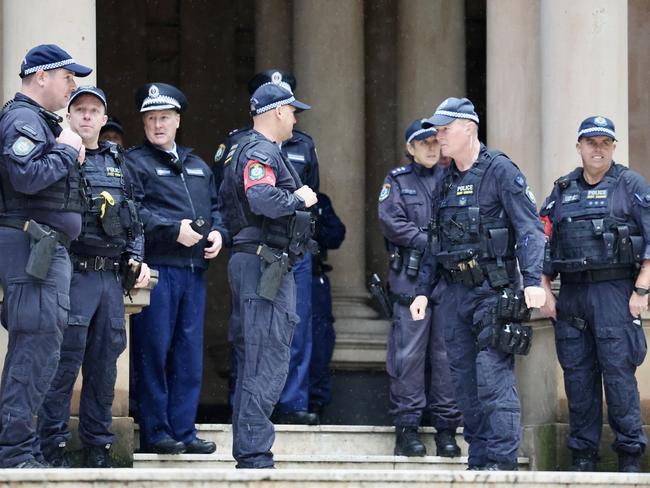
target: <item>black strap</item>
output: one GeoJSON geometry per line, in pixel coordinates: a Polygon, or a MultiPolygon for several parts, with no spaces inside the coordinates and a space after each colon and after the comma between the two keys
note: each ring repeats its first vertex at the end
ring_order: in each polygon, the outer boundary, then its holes
{"type": "Polygon", "coordinates": [[[389,298],[392,302],[396,302],[400,304],[400,305],[409,306],[411,305],[415,297],[413,295],[403,294],[398,294],[390,292],[389,293],[389,298]]]}
{"type": "MultiPolygon", "coordinates": [[[[8,227],[23,231],[25,230],[26,221],[21,219],[6,217],[0,217],[0,227],[8,227]]],[[[72,241],[68,236],[61,232],[56,231],[52,230],[55,234],[57,241],[67,249],[69,249],[72,241]]],[[[41,224],[44,228],[51,229],[49,226],[41,224]]]]}
{"type": "Polygon", "coordinates": [[[562,284],[573,283],[587,283],[629,279],[633,279],[636,273],[634,269],[630,267],[622,267],[620,268],[614,268],[595,270],[586,270],[578,272],[561,272],[560,275],[562,284]]]}
{"type": "Polygon", "coordinates": [[[119,271],[120,266],[120,262],[113,257],[95,256],[79,256],[71,253],[70,257],[74,270],[83,272],[92,271],[119,271]]]}

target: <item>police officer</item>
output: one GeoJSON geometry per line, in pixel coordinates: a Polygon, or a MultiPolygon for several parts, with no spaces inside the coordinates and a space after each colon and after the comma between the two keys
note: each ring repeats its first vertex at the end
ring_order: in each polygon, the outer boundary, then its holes
{"type": "Polygon", "coordinates": [[[186,96],[176,87],[162,83],[148,83],[136,95],[137,105],[142,115],[146,140],[143,144],[130,149],[126,154],[128,167],[135,178],[135,197],[141,204],[140,213],[145,231],[145,257],[149,265],[159,272],[159,280],[151,295],[150,305],[132,318],[132,371],[135,376],[135,402],[140,428],[140,447],[145,452],[176,454],[182,452],[204,454],[215,452],[216,444],[196,437],[195,421],[201,386],[204,320],[206,292],[205,273],[209,260],[215,258],[228,237],[216,208],[217,200],[213,176],[207,164],[189,148],[178,145],[175,141],[181,118],[180,114],[187,106],[186,96]]]}
{"type": "Polygon", "coordinates": [[[142,231],[131,195],[131,182],[124,167],[122,151],[114,143],[98,142],[100,129],[106,121],[107,100],[103,90],[93,86],[81,86],[69,98],[67,119],[72,130],[80,135],[86,149],[86,160],[81,172],[85,182],[85,205],[80,236],[71,244],[70,255],[74,272],[70,286],[71,308],[68,326],[64,333],[59,366],[39,412],[38,429],[44,458],[51,466],[66,467],[65,446],[71,436],[69,428],[70,408],[73,386],[83,364],[83,378],[79,416],[79,434],[83,447],[83,466],[88,467],[111,468],[109,450],[114,437],[110,430],[112,419],[112,406],[117,369],[116,362],[126,345],[124,306],[120,268],[125,272],[127,267],[133,267],[134,287],[146,286],[149,276],[148,266],[142,263],[144,248],[142,231]]]}
{"type": "Polygon", "coordinates": [[[56,370],[69,308],[70,261],[66,248],[80,232],[82,203],[80,190],[79,164],[84,158],[84,149],[80,137],[69,129],[61,129],[59,123],[63,120],[53,112],[64,108],[75,86],[74,76],[86,77],[92,70],[75,62],[69,54],[54,44],[34,46],[26,55],[20,67],[21,89],[0,113],[0,137],[3,145],[0,160],[0,181],[2,196],[0,208],[0,280],[4,293],[1,320],[9,335],[0,393],[0,467],[37,468],[45,466],[35,458],[40,456],[33,418],[37,413],[56,370]]]}
{"type": "Polygon", "coordinates": [[[557,180],[541,211],[550,238],[544,266],[543,284],[546,291],[547,303],[541,312],[554,320],[557,354],[563,370],[569,409],[570,430],[567,445],[572,452],[573,462],[570,469],[576,471],[595,471],[602,428],[602,389],[604,384],[609,423],[615,435],[613,449],[617,452],[619,471],[640,472],[640,457],[645,451],[647,438],[643,430],[635,371],[645,358],[647,347],[640,316],[648,307],[648,290],[650,286],[650,186],[639,174],[613,161],[616,139],[614,123],[606,117],[596,116],[585,119],[579,127],[576,147],[583,165],[557,180]],[[551,292],[550,281],[559,273],[561,280],[559,300],[551,292]]]}
{"type": "Polygon", "coordinates": [[[219,193],[219,207],[223,214],[226,225],[233,238],[233,246],[228,269],[232,295],[232,313],[230,321],[229,340],[233,346],[237,369],[232,421],[233,435],[233,455],[239,468],[267,468],[273,466],[273,455],[270,450],[274,440],[274,428],[269,418],[283,388],[288,372],[291,340],[298,317],[296,313],[296,292],[293,274],[287,270],[291,264],[299,261],[305,252],[311,224],[311,215],[306,210],[317,202],[316,194],[308,186],[302,185],[295,170],[280,151],[279,144],[291,137],[296,112],[311,108],[296,100],[292,93],[279,84],[269,83],[258,88],[253,94],[250,107],[253,118],[253,131],[240,142],[232,157],[225,165],[224,180],[219,193]]]}
{"type": "Polygon", "coordinates": [[[312,317],[313,343],[319,346],[312,349],[309,377],[309,411],[321,417],[323,410],[331,401],[331,388],[329,364],[332,357],[336,338],[332,308],[332,302],[330,282],[327,273],[332,270],[332,266],[327,263],[327,251],[331,249],[338,249],[344,240],[346,229],[343,223],[334,211],[330,198],[322,192],[317,193],[318,202],[313,208],[316,219],[314,240],[318,243],[319,252],[312,257],[312,317]]]}
{"type": "Polygon", "coordinates": [[[124,147],[124,131],[123,127],[121,123],[117,118],[112,116],[108,116],[108,120],[101,129],[99,139],[101,141],[107,141],[112,142],[120,146],[124,147]]]}
{"type": "Polygon", "coordinates": [[[441,321],[433,322],[431,307],[427,310],[424,322],[411,320],[409,307],[414,298],[417,276],[428,241],[427,231],[431,217],[431,202],[433,193],[437,191],[444,166],[440,165],[440,148],[434,127],[423,128],[421,123],[427,119],[416,119],[405,131],[406,153],[411,163],[392,170],[387,176],[379,196],[378,212],[382,231],[389,247],[390,261],[388,283],[393,307],[393,322],[387,345],[387,368],[390,378],[390,391],[391,411],[396,429],[395,455],[426,456],[426,448],[419,438],[418,430],[425,408],[429,410],[436,432],[437,455],[453,457],[461,454],[455,440],[455,433],[460,421],[460,413],[456,407],[445,347],[441,321]],[[428,399],[425,394],[425,365],[430,366],[430,383],[428,399]]]}
{"type": "MultiPolygon", "coordinates": [[[[317,414],[308,412],[310,362],[314,342],[312,336],[312,304],[311,299],[312,277],[312,260],[310,255],[306,255],[304,259],[292,266],[297,290],[297,312],[301,320],[295,329],[291,349],[291,360],[287,379],[277,407],[277,414],[274,418],[275,423],[306,424],[318,424],[319,420],[317,414]]],[[[293,134],[290,139],[281,143],[281,150],[296,171],[302,183],[318,192],[319,186],[319,171],[317,155],[313,140],[308,134],[294,129],[293,134]]],[[[215,156],[215,164],[213,168],[218,188],[221,183],[224,164],[231,159],[240,141],[252,132],[252,126],[231,131],[225,143],[220,145],[215,156]]],[[[263,84],[272,83],[280,84],[293,93],[296,86],[295,76],[283,70],[271,69],[256,74],[249,82],[248,87],[250,95],[263,84]]],[[[325,346],[315,342],[317,350],[325,346]]]]}
{"type": "MultiPolygon", "coordinates": [[[[528,307],[540,307],[544,302],[544,290],[540,287],[544,242],[543,230],[537,215],[534,199],[523,175],[512,161],[502,152],[487,149],[478,139],[478,117],[469,99],[448,98],[436,110],[434,114],[423,126],[435,126],[443,155],[454,159],[443,178],[439,193],[434,196],[434,228],[431,257],[440,265],[442,275],[448,284],[441,297],[446,304],[445,339],[453,378],[456,388],[456,399],[463,415],[465,438],[469,444],[469,469],[517,470],[517,452],[520,441],[520,407],[515,384],[513,352],[526,353],[530,343],[530,329],[518,323],[526,311],[522,304],[524,298],[528,307]],[[523,277],[523,298],[518,292],[517,260],[523,277]]],[[[411,306],[413,320],[424,319],[432,280],[433,259],[429,259],[419,278],[418,295],[411,306]]]]}

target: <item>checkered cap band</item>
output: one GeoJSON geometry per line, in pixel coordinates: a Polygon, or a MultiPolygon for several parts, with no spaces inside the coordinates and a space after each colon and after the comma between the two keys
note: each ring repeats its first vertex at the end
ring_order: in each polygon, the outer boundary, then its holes
{"type": "Polygon", "coordinates": [[[609,135],[613,138],[616,139],[614,131],[604,127],[591,127],[581,130],[578,134],[578,138],[595,132],[605,133],[609,135]]]}
{"type": "Polygon", "coordinates": [[[430,135],[435,135],[437,132],[434,128],[430,127],[431,128],[421,129],[416,131],[412,134],[410,136],[406,142],[409,143],[416,137],[426,132],[431,132],[432,134],[430,135]]]}
{"type": "Polygon", "coordinates": [[[50,70],[61,68],[68,65],[76,63],[73,58],[68,59],[48,64],[35,66],[24,70],[23,74],[26,76],[41,70],[45,71],[50,70]]]}
{"type": "Polygon", "coordinates": [[[149,106],[164,105],[171,105],[179,109],[180,109],[180,103],[175,99],[169,96],[161,95],[154,98],[148,97],[144,100],[142,104],[142,109],[149,106]]]}
{"type": "Polygon", "coordinates": [[[472,120],[478,124],[479,122],[478,116],[474,114],[469,114],[460,112],[456,112],[444,110],[437,110],[434,115],[441,115],[450,117],[455,118],[459,118],[472,120]]]}
{"type": "Polygon", "coordinates": [[[283,100],[277,101],[265,106],[256,109],[255,112],[258,115],[266,112],[278,107],[290,104],[294,102],[296,97],[292,96],[291,97],[283,100]]]}

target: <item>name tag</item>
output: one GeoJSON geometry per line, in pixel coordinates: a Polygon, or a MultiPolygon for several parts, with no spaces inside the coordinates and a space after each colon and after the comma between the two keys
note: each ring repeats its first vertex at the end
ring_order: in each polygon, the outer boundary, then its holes
{"type": "Polygon", "coordinates": [[[293,153],[287,153],[287,156],[290,161],[292,161],[305,162],[305,158],[304,155],[293,153]]]}
{"type": "Polygon", "coordinates": [[[568,203],[575,202],[580,200],[580,195],[576,193],[577,194],[572,194],[564,195],[563,198],[562,202],[564,203],[568,203]]]}
{"type": "Polygon", "coordinates": [[[171,176],[172,173],[170,169],[160,168],[156,168],[156,172],[158,176],[171,176]]]}
{"type": "Polygon", "coordinates": [[[416,195],[417,193],[418,192],[414,189],[402,189],[401,192],[401,194],[410,195],[416,195]]]}
{"type": "Polygon", "coordinates": [[[187,174],[193,176],[205,176],[203,169],[199,168],[194,169],[190,168],[189,168],[187,169],[186,170],[187,174]]]}

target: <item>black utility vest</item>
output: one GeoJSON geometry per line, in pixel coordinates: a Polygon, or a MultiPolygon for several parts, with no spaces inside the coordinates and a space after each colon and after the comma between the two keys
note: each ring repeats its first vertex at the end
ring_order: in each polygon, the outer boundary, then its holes
{"type": "Polygon", "coordinates": [[[437,254],[440,264],[447,270],[455,269],[461,263],[474,259],[482,266],[495,263],[503,267],[503,260],[514,260],[515,235],[511,225],[504,212],[498,217],[487,217],[480,214],[479,197],[484,176],[495,157],[504,153],[488,151],[487,160],[475,163],[462,177],[458,183],[450,183],[450,175],[444,180],[437,218],[439,250],[437,254]]]}
{"type": "MultiPolygon", "coordinates": [[[[4,179],[0,182],[2,190],[3,212],[28,209],[55,211],[63,211],[81,213],[83,209],[83,200],[81,186],[81,178],[77,164],[70,166],[68,176],[59,180],[48,187],[34,194],[25,194],[16,191],[10,183],[4,179]]],[[[55,114],[24,101],[9,101],[4,107],[0,115],[0,120],[7,112],[20,108],[27,108],[38,114],[46,123],[56,138],[62,130],[58,123],[61,119],[55,114]]]]}
{"type": "MultiPolygon", "coordinates": [[[[578,168],[555,183],[559,190],[555,204],[552,235],[550,245],[553,270],[560,272],[575,272],[588,270],[630,267],[641,260],[644,243],[640,230],[633,222],[614,217],[613,210],[614,192],[618,185],[624,185],[624,175],[627,168],[615,164],[613,174],[607,174],[597,185],[590,187],[578,183],[582,176],[582,168],[578,168]]],[[[545,209],[541,212],[542,216],[550,210],[545,209]]]]}

